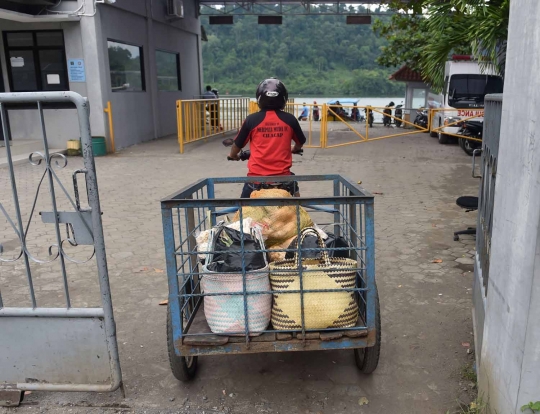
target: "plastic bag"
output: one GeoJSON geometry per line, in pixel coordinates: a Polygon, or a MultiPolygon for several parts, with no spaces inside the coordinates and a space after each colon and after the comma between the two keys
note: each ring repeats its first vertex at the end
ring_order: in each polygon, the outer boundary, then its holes
{"type": "MultiPolygon", "coordinates": [[[[313,235],[306,235],[301,247],[302,254],[302,258],[319,258],[321,253],[320,251],[304,250],[302,249],[311,248],[318,248],[318,239],[313,235]]],[[[349,243],[342,237],[337,237],[332,233],[327,232],[327,237],[324,241],[327,248],[339,248],[350,247],[349,243]]],[[[350,258],[350,250],[329,250],[328,253],[329,257],[333,257],[350,258]]],[[[290,249],[297,249],[297,238],[295,237],[287,248],[290,249]]],[[[295,252],[286,252],[285,259],[293,259],[295,252]]]]}
{"type": "MultiPolygon", "coordinates": [[[[197,249],[200,253],[198,255],[200,261],[204,264],[205,262],[208,249],[208,244],[211,230],[204,230],[199,233],[196,237],[197,249]]],[[[260,230],[262,226],[261,226],[250,218],[248,218],[243,220],[242,229],[246,232],[251,231],[249,230],[258,226],[260,230]]],[[[238,221],[230,223],[225,221],[221,221],[217,224],[216,228],[220,226],[225,226],[240,231],[240,222],[238,221]]]]}
{"type": "Polygon", "coordinates": [[[264,248],[259,241],[254,238],[249,232],[244,231],[243,236],[244,252],[243,256],[241,251],[242,247],[242,236],[240,232],[225,226],[221,226],[217,230],[210,242],[212,244],[210,250],[214,251],[210,262],[207,267],[208,271],[221,273],[236,272],[242,272],[242,258],[244,259],[245,267],[245,271],[250,271],[262,269],[266,266],[265,253],[260,251],[264,248]],[[256,252],[247,252],[250,250],[259,250],[256,252]]]}

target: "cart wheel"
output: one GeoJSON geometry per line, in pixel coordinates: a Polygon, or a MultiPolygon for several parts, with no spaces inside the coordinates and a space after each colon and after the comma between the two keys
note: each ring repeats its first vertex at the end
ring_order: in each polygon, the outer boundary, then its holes
{"type": "Polygon", "coordinates": [[[376,341],[375,345],[371,347],[354,349],[355,360],[358,368],[365,374],[371,374],[377,368],[380,354],[381,342],[381,328],[380,309],[378,293],[376,291],[376,304],[375,308],[376,310],[375,320],[376,326],[376,341]]]}
{"type": "Polygon", "coordinates": [[[168,353],[171,370],[175,378],[183,382],[191,381],[195,376],[198,366],[198,356],[182,357],[177,356],[175,352],[173,340],[171,316],[169,307],[167,307],[167,341],[168,353]]]}

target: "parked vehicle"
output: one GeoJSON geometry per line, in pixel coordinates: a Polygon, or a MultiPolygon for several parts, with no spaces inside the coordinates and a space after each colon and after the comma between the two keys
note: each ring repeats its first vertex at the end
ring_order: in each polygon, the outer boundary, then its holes
{"type": "Polygon", "coordinates": [[[373,110],[367,108],[367,107],[365,108],[364,109],[364,113],[366,114],[365,118],[370,128],[373,127],[374,117],[374,115],[373,110]]]}
{"type": "Polygon", "coordinates": [[[418,126],[427,130],[429,121],[428,122],[429,117],[428,112],[426,108],[419,108],[416,115],[415,119],[413,123],[418,126]]]}
{"type": "MultiPolygon", "coordinates": [[[[483,121],[468,120],[461,123],[457,134],[465,137],[469,137],[478,139],[482,139],[483,127],[483,121]]],[[[482,147],[482,143],[483,142],[469,139],[461,138],[460,137],[459,142],[460,147],[469,155],[472,156],[475,149],[479,149],[482,147]]]]}
{"type": "Polygon", "coordinates": [[[400,104],[396,106],[395,111],[395,123],[396,127],[400,128],[402,124],[403,108],[402,110],[403,106],[404,105],[400,104]]]}
{"type": "Polygon", "coordinates": [[[392,109],[390,108],[394,107],[394,102],[391,102],[384,108],[383,113],[384,113],[383,118],[383,126],[385,126],[390,127],[392,122],[392,109]]]}
{"type": "Polygon", "coordinates": [[[434,112],[431,128],[431,136],[436,137],[442,145],[449,142],[451,134],[456,135],[459,129],[459,121],[465,118],[477,121],[483,121],[484,113],[484,99],[486,94],[503,93],[503,78],[497,75],[493,66],[489,65],[480,65],[477,61],[473,61],[471,56],[454,55],[450,61],[446,62],[445,69],[445,85],[441,98],[443,110],[434,112]]]}
{"type": "MultiPolygon", "coordinates": [[[[348,122],[355,121],[349,111],[352,107],[357,105],[359,100],[354,98],[349,99],[343,99],[339,100],[335,99],[327,101],[327,106],[332,109],[335,113],[344,119],[348,122]]],[[[330,121],[337,121],[339,120],[332,112],[328,111],[327,120],[330,121]]]]}

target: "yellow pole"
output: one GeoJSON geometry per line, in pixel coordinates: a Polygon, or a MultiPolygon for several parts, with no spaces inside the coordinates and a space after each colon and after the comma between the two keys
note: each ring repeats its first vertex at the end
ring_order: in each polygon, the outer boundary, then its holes
{"type": "Polygon", "coordinates": [[[324,116],[325,104],[321,104],[320,126],[320,147],[323,148],[324,148],[324,116]]]}
{"type": "Polygon", "coordinates": [[[108,117],[109,128],[110,144],[111,153],[115,153],[115,145],[114,128],[113,123],[112,108],[111,103],[112,102],[108,101],[107,106],[104,110],[105,113],[107,113],[108,117]]]}
{"type": "MultiPolygon", "coordinates": [[[[208,135],[210,135],[209,131],[207,131],[206,113],[206,107],[203,102],[204,123],[203,121],[204,129],[203,133],[205,137],[208,135]]],[[[210,126],[209,127],[210,129],[210,126]]]]}
{"type": "Polygon", "coordinates": [[[320,144],[321,148],[326,148],[326,139],[327,119],[327,107],[325,103],[324,102],[321,106],[321,110],[322,112],[321,117],[320,138],[320,144]]]}
{"type": "Polygon", "coordinates": [[[180,148],[180,153],[183,154],[184,150],[184,129],[182,113],[182,101],[178,100],[180,101],[177,101],[177,130],[178,140],[180,148]]]}
{"type": "Polygon", "coordinates": [[[185,112],[186,130],[185,142],[188,143],[191,141],[192,130],[191,109],[191,102],[187,102],[187,104],[185,108],[185,112]]]}
{"type": "MultiPolygon", "coordinates": [[[[201,112],[200,103],[198,102],[194,102],[194,110],[195,108],[194,117],[194,141],[201,137],[199,132],[199,128],[201,123],[201,112]]],[[[206,113],[205,111],[204,116],[206,119],[206,113]]]]}
{"type": "Polygon", "coordinates": [[[367,141],[369,138],[369,121],[371,114],[370,106],[368,106],[366,107],[367,111],[365,111],[366,117],[366,121],[365,119],[366,125],[366,134],[365,136],[367,141]]]}

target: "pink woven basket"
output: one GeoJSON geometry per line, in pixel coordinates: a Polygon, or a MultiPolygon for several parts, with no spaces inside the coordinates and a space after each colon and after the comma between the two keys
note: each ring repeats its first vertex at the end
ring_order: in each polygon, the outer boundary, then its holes
{"type": "MultiPolygon", "coordinates": [[[[209,273],[202,276],[201,285],[204,293],[224,293],[224,296],[204,296],[204,311],[207,322],[212,332],[219,334],[230,334],[234,332],[238,335],[245,331],[244,295],[226,295],[227,292],[243,292],[242,274],[230,274],[209,273]]],[[[272,298],[270,294],[261,294],[257,295],[247,295],[247,310],[249,335],[254,336],[258,335],[267,328],[271,316],[272,298]]],[[[246,292],[255,291],[270,291],[270,284],[268,274],[268,265],[264,269],[246,274],[246,292]]]]}
{"type": "MultiPolygon", "coordinates": [[[[202,268],[204,274],[201,280],[201,288],[205,294],[224,294],[217,296],[204,296],[204,313],[208,324],[212,332],[218,334],[236,335],[241,336],[245,330],[245,318],[244,295],[227,295],[227,293],[238,292],[243,292],[243,273],[220,273],[209,271],[206,265],[202,268]]],[[[271,294],[246,295],[247,303],[248,326],[249,336],[257,336],[268,327],[271,318],[272,298],[271,294]]],[[[264,268],[254,271],[246,272],[246,292],[261,291],[270,291],[269,270],[268,262],[264,268]]],[[[258,239],[263,247],[264,245],[261,233],[256,229],[252,229],[252,235],[258,239]]],[[[207,257],[206,264],[211,263],[211,254],[207,257]]],[[[211,234],[209,246],[213,246],[211,234]]]]}

